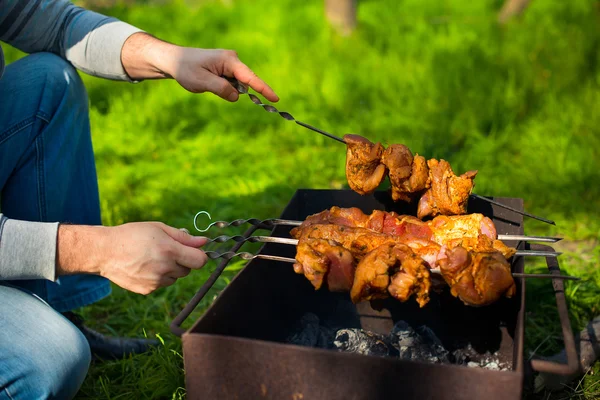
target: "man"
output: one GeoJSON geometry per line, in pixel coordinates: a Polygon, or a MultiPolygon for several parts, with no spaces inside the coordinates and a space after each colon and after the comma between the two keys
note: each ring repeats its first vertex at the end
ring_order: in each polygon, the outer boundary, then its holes
{"type": "Polygon", "coordinates": [[[272,101],[278,101],[276,94],[230,51],[182,47],[163,42],[124,22],[76,7],[66,0],[0,0],[0,40],[30,54],[6,67],[0,50],[0,263],[0,399],[72,398],[76,393],[87,373],[92,352],[105,357],[118,357],[147,350],[153,343],[147,340],[105,337],[87,328],[72,311],[100,300],[110,293],[110,281],[130,291],[145,295],[169,285],[205,264],[207,258],[201,248],[206,239],[157,222],[141,222],[112,227],[101,226],[97,181],[89,124],[87,93],[75,68],[93,76],[129,82],[172,77],[184,88],[193,93],[211,92],[228,101],[237,101],[238,93],[222,76],[235,77],[272,101]]]}

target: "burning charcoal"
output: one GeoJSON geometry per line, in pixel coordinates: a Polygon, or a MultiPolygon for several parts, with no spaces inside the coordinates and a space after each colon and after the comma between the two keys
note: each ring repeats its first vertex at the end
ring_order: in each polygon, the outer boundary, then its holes
{"type": "MultiPolygon", "coordinates": [[[[471,363],[473,363],[469,355],[462,349],[458,349],[454,351],[453,351],[449,356],[451,362],[458,365],[466,365],[470,367],[472,367],[471,363]]],[[[479,366],[479,364],[475,362],[476,366],[479,366]]]]}
{"type": "Polygon", "coordinates": [[[500,370],[500,367],[497,362],[490,362],[484,366],[484,368],[494,370],[500,370]]]}
{"type": "Polygon", "coordinates": [[[455,350],[451,355],[455,364],[464,365],[473,368],[482,368],[486,369],[508,371],[512,369],[511,366],[501,362],[497,353],[489,354],[490,353],[480,354],[469,344],[463,348],[455,350]]]}
{"type": "Polygon", "coordinates": [[[399,351],[399,358],[404,359],[427,361],[434,363],[449,363],[448,354],[441,342],[429,328],[425,326],[420,327],[418,332],[414,330],[411,326],[404,321],[397,322],[392,330],[392,334],[394,345],[399,351]]]}
{"type": "Polygon", "coordinates": [[[299,326],[295,331],[287,340],[287,343],[305,346],[321,348],[331,348],[331,344],[333,340],[333,332],[331,329],[321,326],[319,318],[314,314],[310,313],[306,313],[299,322],[299,326]]]}
{"type": "Polygon", "coordinates": [[[391,343],[388,337],[359,329],[342,329],[337,331],[334,343],[334,347],[341,351],[376,356],[380,356],[384,357],[389,356],[397,356],[397,352],[391,343]]]}

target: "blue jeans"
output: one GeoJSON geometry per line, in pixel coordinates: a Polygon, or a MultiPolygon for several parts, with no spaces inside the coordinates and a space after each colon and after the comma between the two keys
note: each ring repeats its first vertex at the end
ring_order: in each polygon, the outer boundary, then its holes
{"type": "MultiPolygon", "coordinates": [[[[25,57],[7,66],[0,82],[0,208],[5,217],[21,220],[96,225],[101,223],[96,171],[90,132],[87,92],[76,70],[67,62],[50,53],[37,53],[25,57]]],[[[4,299],[6,289],[0,287],[0,321],[9,321],[0,325],[0,377],[8,381],[36,379],[35,375],[28,372],[27,361],[49,356],[66,344],[62,343],[55,349],[56,340],[50,340],[42,351],[35,343],[36,337],[19,334],[18,326],[27,327],[41,335],[44,328],[35,326],[37,321],[47,321],[51,330],[43,333],[46,340],[58,330],[62,332],[66,329],[57,312],[66,312],[95,302],[110,294],[110,282],[103,277],[88,275],[62,276],[56,283],[44,280],[10,281],[11,285],[20,287],[44,300],[51,307],[36,303],[25,310],[34,314],[28,316],[5,307],[5,301],[32,303],[34,296],[13,294],[9,299],[4,299]],[[18,348],[23,365],[9,363],[3,356],[10,353],[18,348]]],[[[8,384],[0,379],[0,389],[8,384]]],[[[29,384],[36,385],[34,380],[29,384]]]]}
{"type": "Polygon", "coordinates": [[[34,295],[16,287],[0,284],[0,400],[41,399],[70,399],[74,397],[86,377],[91,358],[89,345],[82,333],[68,320],[34,295]]]}

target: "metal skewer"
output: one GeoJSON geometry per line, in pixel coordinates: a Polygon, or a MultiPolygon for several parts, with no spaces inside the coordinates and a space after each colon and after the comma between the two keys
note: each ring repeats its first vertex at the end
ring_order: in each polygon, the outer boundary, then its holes
{"type": "Polygon", "coordinates": [[[293,121],[299,125],[319,133],[330,138],[340,142],[346,144],[345,140],[339,137],[307,124],[299,121],[294,118],[290,113],[282,111],[277,110],[274,106],[262,103],[262,102],[256,95],[249,93],[247,87],[240,82],[234,78],[225,77],[236,89],[239,93],[248,95],[252,102],[257,105],[261,106],[267,111],[273,113],[277,113],[286,120],[293,121]]]}
{"type": "MultiPolygon", "coordinates": [[[[279,219],[269,219],[261,220],[253,218],[249,219],[237,219],[230,222],[226,221],[216,221],[210,224],[204,229],[199,229],[196,223],[198,216],[204,214],[210,217],[210,216],[206,211],[202,211],[197,213],[194,219],[194,225],[197,230],[201,232],[207,231],[214,226],[221,228],[232,227],[237,227],[248,223],[255,226],[259,226],[272,227],[278,225],[295,226],[299,226],[303,223],[302,221],[279,219]]],[[[562,238],[554,237],[515,235],[498,235],[496,239],[503,241],[517,241],[540,242],[554,243],[562,240],[562,238]]]]}
{"type": "MultiPolygon", "coordinates": [[[[253,103],[262,107],[267,111],[273,113],[278,113],[283,118],[290,121],[293,121],[299,125],[321,134],[337,141],[341,143],[346,144],[344,139],[310,125],[297,120],[288,112],[280,111],[272,105],[264,104],[256,95],[249,93],[248,88],[236,79],[235,78],[223,77],[230,82],[239,93],[248,95],[253,103]]],[[[554,221],[540,217],[534,215],[511,207],[476,194],[470,194],[471,197],[479,199],[520,214],[550,224],[555,225],[554,221]]]]}
{"type": "MultiPolygon", "coordinates": [[[[263,259],[288,263],[297,263],[296,259],[271,255],[257,254],[257,255],[247,252],[241,252],[237,253],[231,252],[220,253],[211,251],[206,251],[205,254],[211,259],[216,259],[221,258],[229,260],[235,257],[243,258],[244,260],[263,259]]],[[[549,279],[572,280],[581,280],[577,277],[564,275],[542,274],[512,273],[513,277],[522,278],[544,278],[549,279]]],[[[440,269],[431,269],[430,272],[436,274],[441,274],[440,269]]]]}
{"type": "Polygon", "coordinates": [[[470,196],[490,203],[504,208],[531,218],[536,219],[549,224],[555,225],[554,221],[533,215],[524,211],[521,211],[509,206],[503,204],[480,195],[475,194],[471,194],[470,196]]]}
{"type": "MultiPolygon", "coordinates": [[[[299,241],[296,239],[267,236],[252,236],[248,237],[240,236],[228,236],[222,235],[208,240],[207,243],[222,243],[228,241],[243,242],[245,241],[250,242],[273,243],[292,245],[297,246],[299,241]]],[[[558,252],[554,252],[534,250],[517,250],[514,256],[532,256],[553,257],[557,257],[563,253],[558,252]]]]}

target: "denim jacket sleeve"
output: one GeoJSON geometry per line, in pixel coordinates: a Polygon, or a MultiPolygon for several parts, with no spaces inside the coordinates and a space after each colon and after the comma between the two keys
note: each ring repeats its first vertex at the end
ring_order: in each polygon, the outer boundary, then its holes
{"type": "Polygon", "coordinates": [[[56,281],[56,256],[58,223],[49,223],[22,221],[7,218],[0,212],[0,280],[46,279],[52,281],[56,281]]]}
{"type": "Polygon", "coordinates": [[[43,52],[52,52],[71,62],[76,68],[90,75],[115,80],[131,81],[124,70],[121,60],[121,50],[126,40],[133,34],[142,30],[117,19],[78,7],[67,0],[0,0],[0,40],[8,43],[26,53],[43,52]]]}

